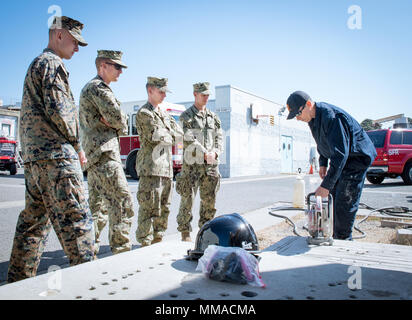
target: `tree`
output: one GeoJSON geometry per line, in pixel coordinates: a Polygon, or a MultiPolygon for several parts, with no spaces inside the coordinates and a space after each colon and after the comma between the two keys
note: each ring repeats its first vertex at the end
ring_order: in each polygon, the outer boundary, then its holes
{"type": "Polygon", "coordinates": [[[381,129],[381,124],[379,123],[374,123],[373,120],[369,119],[366,119],[362,121],[361,124],[360,124],[365,131],[379,129],[381,129]]]}

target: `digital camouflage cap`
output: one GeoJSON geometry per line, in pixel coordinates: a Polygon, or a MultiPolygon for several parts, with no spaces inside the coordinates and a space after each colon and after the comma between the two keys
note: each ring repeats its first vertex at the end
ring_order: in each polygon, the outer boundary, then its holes
{"type": "Polygon", "coordinates": [[[84,39],[81,34],[84,25],[80,22],[66,16],[56,16],[53,21],[49,29],[64,29],[68,31],[79,43],[80,46],[87,46],[88,44],[84,39]]]}
{"type": "Polygon", "coordinates": [[[211,94],[210,87],[210,83],[208,82],[198,82],[200,83],[193,84],[193,88],[194,92],[197,92],[205,95],[209,95],[211,94]]]}
{"type": "Polygon", "coordinates": [[[127,68],[127,66],[121,59],[123,54],[124,53],[120,51],[106,50],[97,50],[98,54],[97,58],[103,58],[108,59],[114,63],[119,65],[124,68],[127,68]]]}
{"type": "Polygon", "coordinates": [[[165,78],[147,77],[147,85],[153,86],[157,87],[160,91],[165,92],[171,92],[167,86],[168,84],[168,80],[169,79],[165,78]]]}

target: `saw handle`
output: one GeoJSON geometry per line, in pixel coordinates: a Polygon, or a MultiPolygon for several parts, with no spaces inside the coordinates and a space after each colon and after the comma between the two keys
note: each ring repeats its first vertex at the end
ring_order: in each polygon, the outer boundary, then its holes
{"type": "MultiPolygon", "coordinates": [[[[306,201],[309,206],[311,202],[311,198],[314,197],[315,197],[315,192],[311,193],[309,193],[306,198],[306,201]]],[[[333,199],[331,194],[329,194],[327,199],[327,203],[331,203],[333,199]]],[[[317,203],[317,198],[316,200],[315,198],[313,202],[317,203]]],[[[324,201],[323,198],[321,203],[325,202],[324,201]]]]}

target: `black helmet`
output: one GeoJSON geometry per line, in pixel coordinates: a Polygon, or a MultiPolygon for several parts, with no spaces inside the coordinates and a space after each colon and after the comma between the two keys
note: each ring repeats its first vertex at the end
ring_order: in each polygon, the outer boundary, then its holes
{"type": "Polygon", "coordinates": [[[233,213],[231,214],[221,215],[209,221],[202,226],[198,233],[196,238],[195,249],[193,250],[188,250],[188,260],[198,260],[203,254],[205,249],[210,245],[216,245],[226,247],[239,247],[244,249],[253,254],[259,253],[259,247],[257,238],[253,228],[244,218],[237,213],[233,213]]]}

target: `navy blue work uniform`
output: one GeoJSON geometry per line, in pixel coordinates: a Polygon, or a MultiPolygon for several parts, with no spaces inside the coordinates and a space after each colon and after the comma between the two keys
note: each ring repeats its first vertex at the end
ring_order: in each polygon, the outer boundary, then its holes
{"type": "Polygon", "coordinates": [[[317,144],[317,149],[320,156],[319,161],[320,166],[328,167],[328,159],[330,163],[328,171],[320,186],[330,191],[334,201],[334,238],[339,239],[352,240],[352,230],[357,212],[367,170],[377,155],[375,147],[367,134],[355,119],[343,110],[330,104],[322,102],[315,102],[316,112],[315,118],[308,123],[313,136],[317,144]]]}

